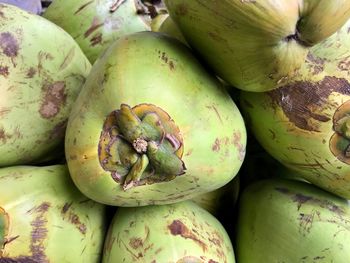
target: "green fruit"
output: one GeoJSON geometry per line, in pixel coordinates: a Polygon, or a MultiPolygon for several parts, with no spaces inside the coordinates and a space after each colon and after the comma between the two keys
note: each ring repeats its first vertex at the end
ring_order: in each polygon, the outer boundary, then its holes
{"type": "Polygon", "coordinates": [[[136,32],[151,30],[151,20],[159,13],[165,12],[165,8],[161,1],[141,0],[73,0],[54,0],[44,13],[43,16],[61,27],[71,35],[80,46],[92,64],[100,55],[100,54],[110,46],[112,42],[124,35],[136,32]]]}
{"type": "Polygon", "coordinates": [[[350,207],[347,201],[326,192],[309,184],[301,182],[275,179],[256,182],[246,189],[241,196],[238,217],[236,245],[237,261],[242,263],[273,262],[296,263],[296,262],[311,263],[317,262],[322,263],[336,262],[345,263],[349,262],[350,254],[350,207]]]}
{"type": "Polygon", "coordinates": [[[104,247],[103,263],[116,262],[160,262],[183,263],[217,263],[222,262],[231,263],[235,263],[234,253],[230,239],[225,230],[218,220],[209,213],[192,202],[187,201],[169,205],[150,206],[135,208],[119,208],[109,228],[104,247]]]}
{"type": "Polygon", "coordinates": [[[0,4],[0,93],[0,167],[18,164],[27,164],[40,161],[49,156],[55,157],[55,149],[63,143],[65,129],[71,105],[76,98],[89,71],[91,66],[79,47],[69,35],[55,25],[39,16],[33,15],[11,5],[0,4]]]}
{"type": "Polygon", "coordinates": [[[0,262],[56,262],[60,263],[69,262],[100,262],[101,253],[106,229],[105,210],[104,206],[88,199],[77,190],[71,180],[66,165],[55,165],[45,167],[19,166],[0,169],[0,242],[1,246],[0,255],[0,262]]]}
{"type": "Polygon", "coordinates": [[[221,84],[202,67],[185,46],[176,40],[156,32],[143,32],[126,36],[115,42],[94,66],[70,116],[66,137],[66,155],[70,172],[75,183],[83,193],[94,200],[107,204],[121,206],[129,206],[172,203],[191,198],[199,194],[215,190],[229,182],[237,173],[245,156],[246,134],[244,123],[240,113],[232,100],[221,84]]]}
{"type": "Polygon", "coordinates": [[[312,49],[308,54],[307,59],[300,70],[301,74],[294,81],[278,89],[264,93],[242,92],[241,105],[248,125],[259,142],[268,153],[287,167],[295,171],[306,180],[326,190],[350,200],[350,159],[349,152],[350,142],[348,122],[350,113],[350,34],[348,34],[350,20],[339,32],[312,49]]]}
{"type": "Polygon", "coordinates": [[[236,87],[248,91],[264,91],[271,90],[289,83],[294,79],[306,57],[310,47],[315,46],[338,30],[350,17],[350,0],[337,0],[333,1],[325,0],[282,0],[278,1],[272,0],[233,0],[221,1],[211,0],[203,1],[195,0],[191,1],[185,0],[164,0],[170,15],[174,21],[179,27],[189,44],[200,53],[200,54],[215,71],[217,75],[236,87]]]}

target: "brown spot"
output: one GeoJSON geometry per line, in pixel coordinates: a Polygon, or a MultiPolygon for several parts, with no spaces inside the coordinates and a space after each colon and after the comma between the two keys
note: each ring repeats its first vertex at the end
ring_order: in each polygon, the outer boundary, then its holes
{"type": "Polygon", "coordinates": [[[212,147],[212,149],[215,153],[216,152],[220,151],[221,146],[220,141],[217,137],[212,147]]]}
{"type": "Polygon", "coordinates": [[[71,63],[74,58],[75,54],[75,47],[72,47],[64,58],[62,63],[61,64],[59,68],[59,70],[63,70],[64,69],[71,63]]]}
{"type": "Polygon", "coordinates": [[[218,110],[217,109],[215,105],[211,105],[209,106],[205,106],[209,109],[212,109],[215,113],[222,125],[223,123],[223,122],[218,110]]]}
{"type": "Polygon", "coordinates": [[[101,43],[102,41],[102,33],[97,34],[96,36],[92,37],[90,41],[92,47],[93,46],[94,46],[101,43]]]}
{"type": "Polygon", "coordinates": [[[31,259],[33,259],[35,263],[36,262],[47,262],[49,261],[45,254],[45,249],[44,240],[46,239],[48,231],[46,225],[48,221],[45,215],[51,206],[49,202],[43,202],[42,204],[37,207],[28,211],[31,213],[33,213],[37,214],[36,218],[29,224],[32,226],[30,246],[31,255],[32,253],[31,259]]]}
{"type": "Polygon", "coordinates": [[[348,56],[338,63],[338,68],[342,71],[346,71],[346,72],[350,71],[350,56],[348,56]]]}
{"type": "Polygon", "coordinates": [[[35,261],[37,260],[32,258],[34,257],[22,256],[20,257],[11,258],[7,257],[1,257],[0,259],[0,263],[37,263],[40,261],[35,261]]]}
{"type": "Polygon", "coordinates": [[[3,53],[8,57],[14,58],[15,57],[18,55],[19,45],[16,38],[9,32],[2,32],[0,35],[0,48],[1,48],[3,53]]]}
{"type": "Polygon", "coordinates": [[[9,70],[7,66],[0,66],[0,75],[5,76],[3,77],[8,77],[9,73],[9,70]]]}
{"type": "Polygon", "coordinates": [[[197,243],[199,245],[200,245],[204,252],[207,249],[206,244],[202,241],[189,229],[187,227],[182,221],[178,220],[174,220],[168,227],[171,233],[171,234],[176,236],[179,235],[184,238],[186,239],[190,239],[197,243]]]}
{"type": "Polygon", "coordinates": [[[72,203],[73,202],[69,203],[65,203],[61,211],[61,213],[65,214],[69,209],[71,207],[72,203]]]}
{"type": "Polygon", "coordinates": [[[37,72],[37,71],[34,67],[30,67],[27,72],[26,77],[29,78],[33,78],[34,76],[37,72]]]}
{"type": "Polygon", "coordinates": [[[137,249],[143,246],[143,240],[140,238],[131,238],[129,244],[133,249],[137,249]]]}
{"type": "Polygon", "coordinates": [[[6,133],[4,129],[2,128],[0,128],[0,141],[5,144],[7,141],[7,140],[12,138],[12,136],[6,133]]]}
{"type": "Polygon", "coordinates": [[[11,109],[9,108],[1,108],[0,111],[0,117],[5,115],[11,112],[11,109]]]}
{"type": "Polygon", "coordinates": [[[167,56],[165,52],[162,52],[162,53],[160,57],[162,61],[169,65],[170,70],[174,70],[175,66],[174,62],[170,60],[168,56],[167,56]]]}
{"type": "Polygon", "coordinates": [[[63,81],[57,81],[50,85],[44,87],[45,93],[44,99],[39,111],[39,112],[43,118],[51,118],[55,116],[59,113],[61,106],[65,104],[66,99],[67,95],[65,93],[65,82],[63,81]]]}
{"type": "Polygon", "coordinates": [[[335,213],[340,216],[344,215],[345,213],[344,209],[343,208],[338,206],[331,201],[326,199],[321,199],[315,198],[312,196],[310,196],[298,193],[295,193],[290,190],[286,188],[280,187],[276,187],[275,190],[288,196],[290,196],[293,201],[297,203],[298,210],[300,210],[301,206],[306,203],[319,206],[320,207],[326,209],[331,212],[335,213]]]}
{"type": "Polygon", "coordinates": [[[350,84],[345,78],[325,77],[323,80],[315,83],[303,81],[298,81],[267,93],[271,97],[272,103],[281,107],[288,118],[295,126],[301,129],[310,131],[319,132],[319,125],[309,120],[313,119],[319,122],[328,122],[331,118],[322,114],[318,114],[314,111],[318,109],[322,110],[327,104],[327,99],[331,93],[336,92],[346,95],[350,95],[350,84]]]}
{"type": "Polygon", "coordinates": [[[80,12],[86,7],[94,2],[95,1],[90,1],[81,6],[75,11],[74,15],[76,15],[80,12]]]}
{"type": "Polygon", "coordinates": [[[85,39],[86,38],[90,36],[93,32],[105,24],[102,22],[101,24],[97,17],[94,17],[92,22],[90,26],[84,34],[85,39]]]}
{"type": "Polygon", "coordinates": [[[211,259],[207,262],[210,263],[220,263],[211,259]]]}
{"type": "Polygon", "coordinates": [[[246,151],[245,147],[244,146],[241,142],[242,138],[241,132],[238,131],[233,133],[233,144],[236,148],[238,151],[238,157],[240,161],[243,161],[245,157],[246,151]]]}
{"type": "Polygon", "coordinates": [[[87,230],[87,228],[85,224],[80,221],[79,216],[71,211],[70,211],[68,216],[68,220],[72,223],[81,234],[85,235],[87,230]]]}

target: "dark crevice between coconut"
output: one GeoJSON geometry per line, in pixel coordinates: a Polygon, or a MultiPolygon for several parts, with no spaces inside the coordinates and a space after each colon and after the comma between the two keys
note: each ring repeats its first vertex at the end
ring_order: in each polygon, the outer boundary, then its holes
{"type": "Polygon", "coordinates": [[[132,108],[128,105],[122,104],[119,110],[114,111],[106,118],[101,135],[99,145],[99,155],[100,163],[104,170],[109,171],[113,179],[122,185],[123,189],[126,190],[140,185],[149,184],[173,180],[177,176],[184,174],[186,169],[184,162],[181,159],[183,152],[183,141],[178,128],[168,114],[158,107],[150,104],[141,104],[132,108]]]}
{"type": "Polygon", "coordinates": [[[137,14],[144,16],[148,16],[152,19],[161,14],[166,14],[168,13],[166,8],[165,5],[162,0],[135,0],[136,10],[137,8],[137,14]]]}
{"type": "Polygon", "coordinates": [[[307,47],[313,46],[312,45],[308,43],[304,40],[302,38],[300,29],[302,21],[302,18],[300,18],[297,22],[295,29],[295,30],[294,34],[289,35],[284,38],[285,43],[286,42],[295,41],[302,46],[307,47]]]}
{"type": "Polygon", "coordinates": [[[335,132],[330,140],[330,149],[333,154],[341,161],[347,164],[350,164],[350,101],[347,101],[338,108],[335,113],[333,117],[333,129],[335,132]]]}

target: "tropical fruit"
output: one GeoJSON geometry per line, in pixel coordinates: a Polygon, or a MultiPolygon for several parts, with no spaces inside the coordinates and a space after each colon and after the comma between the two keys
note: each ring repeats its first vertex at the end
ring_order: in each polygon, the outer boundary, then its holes
{"type": "Polygon", "coordinates": [[[230,239],[225,230],[217,219],[205,210],[189,201],[177,203],[176,204],[130,208],[119,208],[109,228],[105,243],[102,263],[127,262],[158,262],[181,263],[235,263],[234,253],[230,239]]]}
{"type": "Polygon", "coordinates": [[[315,262],[324,263],[334,262],[341,263],[349,263],[350,253],[350,207],[347,201],[307,183],[283,179],[271,179],[256,182],[245,189],[241,195],[238,214],[237,235],[235,242],[236,261],[244,263],[269,262],[280,262],[291,263],[300,262],[311,263],[315,262]]]}
{"type": "Polygon", "coordinates": [[[350,163],[349,148],[350,144],[349,129],[350,99],[350,35],[348,31],[350,20],[343,28],[325,41],[311,49],[304,64],[299,71],[302,72],[295,81],[290,83],[275,90],[264,93],[241,92],[241,107],[244,113],[246,122],[257,139],[267,152],[287,167],[295,171],[306,180],[326,190],[350,200],[350,163]]]}
{"type": "Polygon", "coordinates": [[[38,263],[45,262],[59,263],[70,262],[100,262],[104,238],[106,230],[105,207],[83,196],[74,185],[69,175],[67,167],[63,165],[55,165],[44,167],[20,166],[0,169],[0,241],[1,245],[0,254],[0,262],[38,263]]]}
{"type": "Polygon", "coordinates": [[[83,193],[94,200],[107,204],[121,206],[129,206],[172,203],[191,198],[196,195],[214,190],[224,185],[236,176],[245,156],[246,132],[242,117],[236,106],[219,81],[203,68],[190,52],[188,48],[177,40],[156,32],[142,32],[123,37],[114,43],[94,65],[85,85],[76,102],[69,119],[65,145],[67,162],[74,182],[83,193]]]}
{"type": "Polygon", "coordinates": [[[166,10],[162,1],[142,0],[76,0],[54,0],[44,13],[43,16],[61,27],[72,36],[82,49],[92,64],[97,59],[102,52],[112,44],[112,42],[118,39],[122,36],[131,33],[151,30],[151,20],[166,10]]]}
{"type": "Polygon", "coordinates": [[[0,167],[21,164],[35,163],[57,155],[56,148],[62,145],[67,121],[71,107],[91,67],[89,62],[78,46],[70,36],[60,28],[43,18],[26,12],[14,6],[0,3],[0,134],[0,167]]]}
{"type": "Polygon", "coordinates": [[[235,87],[249,91],[265,91],[289,84],[300,72],[300,67],[304,62],[310,48],[335,33],[350,17],[350,0],[321,0],[317,1],[311,0],[282,0],[278,1],[272,0],[231,0],[223,1],[209,0],[205,1],[171,0],[164,0],[170,15],[179,27],[188,42],[206,61],[214,70],[217,75],[235,87]]]}

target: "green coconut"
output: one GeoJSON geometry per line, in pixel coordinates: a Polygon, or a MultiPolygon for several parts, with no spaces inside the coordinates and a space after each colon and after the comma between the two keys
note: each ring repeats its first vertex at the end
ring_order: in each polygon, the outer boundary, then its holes
{"type": "Polygon", "coordinates": [[[67,161],[73,180],[83,193],[94,200],[107,204],[121,206],[128,206],[172,203],[191,198],[197,195],[220,188],[234,178],[241,166],[245,155],[246,133],[244,122],[238,109],[220,82],[201,66],[185,45],[174,39],[162,34],[153,32],[143,32],[126,36],[115,42],[94,66],[83,89],[74,105],[67,128],[65,148],[67,161]]]}
{"type": "Polygon", "coordinates": [[[98,58],[100,54],[110,46],[112,42],[127,34],[144,31],[150,31],[151,27],[152,19],[165,12],[163,1],[142,0],[75,0],[54,0],[44,13],[43,16],[61,27],[72,36],[84,52],[92,64],[98,58]]]}
{"type": "Polygon", "coordinates": [[[270,179],[256,182],[245,189],[241,195],[238,214],[237,235],[235,242],[235,249],[237,262],[247,263],[266,262],[278,262],[293,263],[297,262],[310,263],[327,263],[331,262],[348,263],[350,256],[350,207],[347,201],[307,183],[283,179],[270,179]]]}
{"type": "Polygon", "coordinates": [[[170,205],[150,206],[135,208],[119,208],[109,228],[105,243],[102,263],[123,262],[154,262],[189,263],[235,263],[234,253],[231,242],[227,233],[218,220],[208,212],[190,201],[186,201],[170,205]]]}
{"type": "Polygon", "coordinates": [[[17,166],[0,169],[0,262],[36,263],[47,262],[68,262],[95,263],[100,262],[104,239],[107,226],[105,209],[103,205],[90,200],[80,193],[71,180],[66,165],[54,165],[45,167],[23,166],[17,166]]]}
{"type": "Polygon", "coordinates": [[[334,1],[326,0],[279,0],[228,0],[224,1],[210,0],[205,1],[193,0],[164,0],[171,17],[178,26],[188,42],[214,70],[218,76],[237,88],[248,91],[260,92],[274,89],[281,86],[289,84],[298,72],[312,46],[316,46],[340,29],[350,17],[350,0],[338,0],[334,1]]]}
{"type": "Polygon", "coordinates": [[[350,109],[350,35],[348,31],[350,24],[350,19],[345,26],[335,34],[310,51],[305,62],[300,70],[301,74],[292,82],[275,90],[263,93],[241,92],[241,106],[247,125],[259,142],[267,152],[285,166],[294,171],[304,179],[326,190],[350,200],[350,157],[349,153],[350,145],[349,123],[350,109]]]}
{"type": "Polygon", "coordinates": [[[72,103],[74,102],[91,67],[89,62],[79,47],[69,35],[60,28],[43,18],[26,12],[12,5],[0,4],[0,141],[0,167],[21,164],[30,164],[57,157],[58,152],[56,148],[63,145],[65,130],[72,103]]]}

